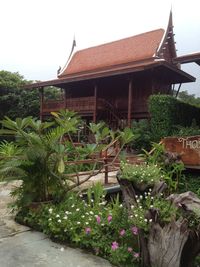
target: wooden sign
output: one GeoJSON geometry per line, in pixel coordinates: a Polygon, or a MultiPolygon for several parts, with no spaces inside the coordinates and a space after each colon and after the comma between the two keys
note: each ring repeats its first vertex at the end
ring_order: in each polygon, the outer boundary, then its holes
{"type": "Polygon", "coordinates": [[[162,140],[163,143],[166,150],[166,151],[173,152],[180,154],[182,160],[186,167],[191,168],[199,168],[200,170],[200,136],[198,135],[199,136],[181,137],[167,137],[162,140]]]}

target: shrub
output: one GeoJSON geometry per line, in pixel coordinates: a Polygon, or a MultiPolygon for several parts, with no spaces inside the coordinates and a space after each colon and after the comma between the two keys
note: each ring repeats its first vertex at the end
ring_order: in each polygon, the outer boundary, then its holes
{"type": "Polygon", "coordinates": [[[78,195],[75,193],[68,193],[64,201],[56,205],[52,204],[43,206],[37,210],[26,209],[26,214],[23,212],[24,221],[35,228],[40,229],[49,236],[60,241],[67,241],[72,245],[91,250],[96,254],[108,259],[113,263],[122,266],[136,266],[139,259],[138,248],[138,239],[136,231],[137,228],[128,217],[127,211],[119,201],[118,197],[110,203],[106,203],[104,192],[101,185],[98,184],[88,191],[88,198],[85,198],[82,194],[78,195]],[[133,228],[136,232],[133,233],[133,228]]]}
{"type": "Polygon", "coordinates": [[[161,171],[161,167],[160,169],[157,165],[149,164],[142,164],[138,165],[134,164],[130,164],[123,162],[121,162],[121,177],[124,179],[126,179],[133,182],[137,184],[139,183],[143,183],[149,186],[149,185],[153,185],[157,182],[163,177],[161,171]]]}
{"type": "Polygon", "coordinates": [[[151,132],[150,124],[148,120],[147,120],[144,119],[137,122],[138,121],[134,121],[133,120],[131,129],[133,133],[133,136],[134,134],[133,140],[130,144],[130,145],[133,149],[138,151],[141,152],[143,148],[144,149],[149,150],[151,146],[152,135],[151,132]]]}
{"type": "Polygon", "coordinates": [[[159,141],[163,137],[171,135],[173,131],[175,125],[187,126],[191,125],[195,118],[197,125],[200,125],[200,109],[196,107],[182,102],[169,95],[152,95],[149,99],[149,109],[151,116],[151,128],[154,139],[154,141],[159,141]]]}

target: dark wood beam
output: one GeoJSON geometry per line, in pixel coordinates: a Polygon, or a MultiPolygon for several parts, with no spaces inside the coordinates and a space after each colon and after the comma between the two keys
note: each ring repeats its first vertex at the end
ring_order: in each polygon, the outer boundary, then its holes
{"type": "Polygon", "coordinates": [[[65,88],[63,89],[64,91],[64,108],[66,109],[67,108],[66,105],[67,100],[66,102],[67,98],[67,93],[65,88]]]}
{"type": "Polygon", "coordinates": [[[96,123],[97,117],[97,86],[95,83],[94,90],[94,103],[93,118],[93,122],[96,123]]]}
{"type": "Polygon", "coordinates": [[[133,90],[132,81],[132,77],[129,81],[128,92],[128,118],[127,116],[128,122],[128,127],[131,128],[131,124],[132,108],[132,88],[133,90]]]}
{"type": "Polygon", "coordinates": [[[42,122],[43,118],[43,111],[44,97],[44,89],[42,86],[39,90],[40,96],[40,119],[42,122]]]}

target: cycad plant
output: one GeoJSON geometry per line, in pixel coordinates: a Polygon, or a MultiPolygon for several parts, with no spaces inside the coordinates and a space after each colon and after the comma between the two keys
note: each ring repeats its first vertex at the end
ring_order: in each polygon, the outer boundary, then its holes
{"type": "Polygon", "coordinates": [[[28,204],[34,201],[47,201],[59,193],[63,192],[64,188],[62,184],[63,177],[62,172],[64,161],[65,151],[66,149],[62,142],[63,136],[75,132],[77,126],[79,122],[79,118],[74,115],[76,114],[69,112],[65,112],[65,117],[69,118],[65,122],[65,128],[52,122],[42,122],[29,117],[23,119],[18,118],[14,121],[7,117],[1,122],[3,127],[0,131],[1,135],[11,135],[15,136],[15,143],[3,142],[0,147],[0,160],[1,158],[0,169],[1,177],[7,180],[12,179],[19,179],[23,181],[21,187],[14,192],[18,195],[18,199],[22,203],[28,204]]]}
{"type": "MultiPolygon", "coordinates": [[[[23,119],[18,118],[14,121],[7,117],[1,121],[2,127],[0,131],[0,135],[11,135],[15,137],[15,142],[9,143],[4,141],[0,146],[0,177],[7,180],[12,179],[17,179],[22,180],[21,186],[12,193],[17,196],[17,202],[18,206],[29,205],[31,202],[46,201],[58,199],[64,195],[66,191],[71,190],[80,184],[78,170],[73,168],[70,162],[89,158],[112,145],[114,141],[119,141],[121,145],[121,149],[132,137],[131,131],[127,129],[123,132],[114,132],[108,129],[104,123],[92,124],[88,127],[94,136],[95,143],[91,144],[86,144],[80,147],[75,146],[72,137],[77,134],[80,123],[80,118],[73,112],[63,110],[57,113],[52,113],[54,120],[53,122],[42,122],[29,117],[23,119]],[[69,175],[70,172],[75,172],[74,176],[69,175]]],[[[85,182],[93,175],[98,165],[98,161],[93,163],[91,174],[81,181],[81,183],[85,182]]]]}

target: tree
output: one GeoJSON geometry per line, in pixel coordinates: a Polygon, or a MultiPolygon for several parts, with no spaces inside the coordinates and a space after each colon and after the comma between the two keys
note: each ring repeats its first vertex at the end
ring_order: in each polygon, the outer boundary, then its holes
{"type": "Polygon", "coordinates": [[[192,105],[199,106],[200,106],[200,97],[196,97],[195,94],[189,94],[187,90],[183,91],[182,91],[178,93],[178,99],[179,99],[184,102],[192,105]]]}
{"type": "Polygon", "coordinates": [[[31,116],[35,117],[39,117],[39,94],[38,90],[27,90],[23,89],[24,85],[31,82],[26,80],[18,73],[14,73],[7,71],[2,70],[0,73],[0,120],[5,116],[9,116],[11,118],[31,116]]]}

